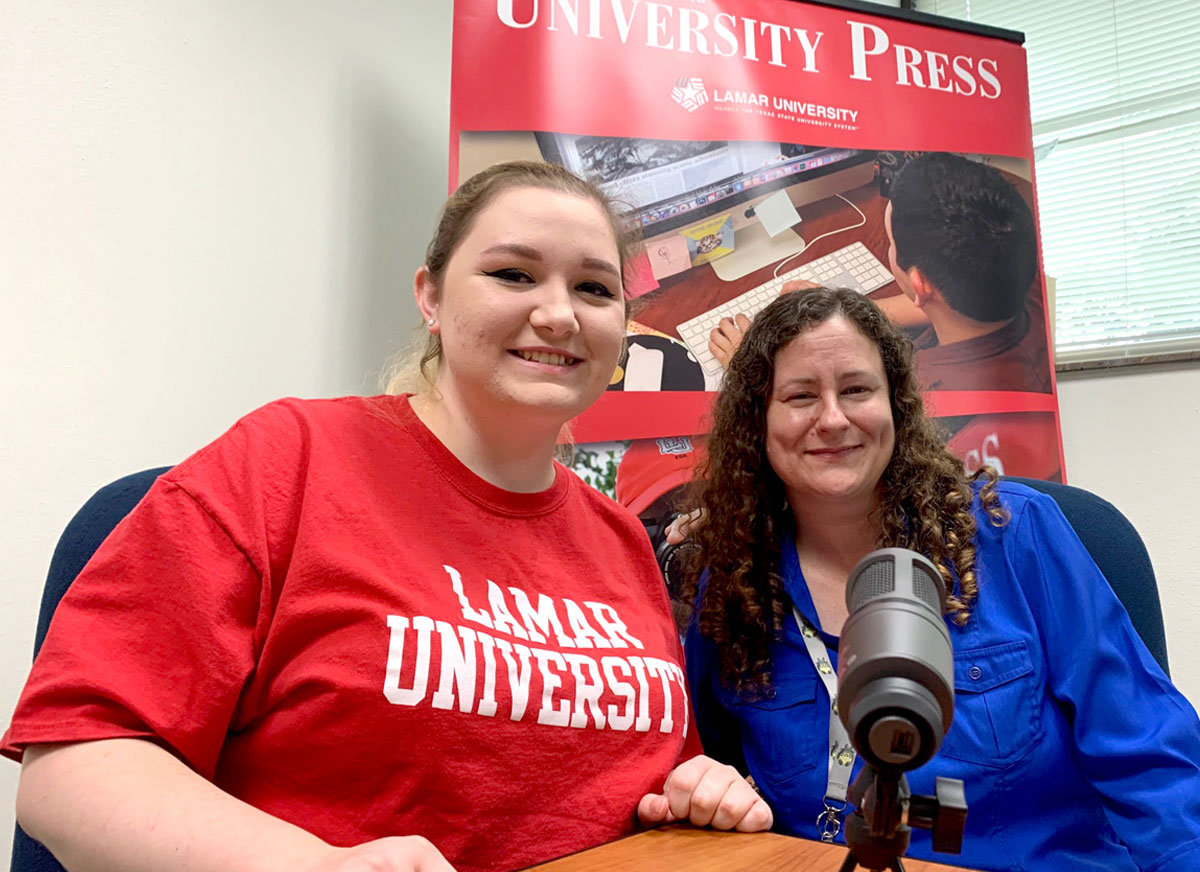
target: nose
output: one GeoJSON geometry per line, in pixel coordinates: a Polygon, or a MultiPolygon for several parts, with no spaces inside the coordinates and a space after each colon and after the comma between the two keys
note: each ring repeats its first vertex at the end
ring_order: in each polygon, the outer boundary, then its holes
{"type": "Polygon", "coordinates": [[[841,406],[841,397],[837,394],[823,396],[818,422],[818,426],[825,431],[835,431],[846,428],[849,422],[841,406]]]}
{"type": "Polygon", "coordinates": [[[534,307],[530,314],[530,323],[536,329],[557,337],[572,336],[580,330],[575,310],[573,295],[566,282],[555,279],[545,281],[536,293],[534,307]]]}

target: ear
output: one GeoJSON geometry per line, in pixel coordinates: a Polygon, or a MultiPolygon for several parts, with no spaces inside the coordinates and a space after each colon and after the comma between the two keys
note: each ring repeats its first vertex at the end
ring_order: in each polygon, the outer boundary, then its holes
{"type": "Polygon", "coordinates": [[[427,266],[423,264],[416,272],[414,276],[414,300],[428,331],[434,334],[440,333],[441,326],[438,320],[439,295],[437,286],[427,266]]]}
{"type": "Polygon", "coordinates": [[[912,266],[905,271],[912,293],[913,303],[919,308],[923,308],[937,293],[937,289],[917,266],[912,266]]]}

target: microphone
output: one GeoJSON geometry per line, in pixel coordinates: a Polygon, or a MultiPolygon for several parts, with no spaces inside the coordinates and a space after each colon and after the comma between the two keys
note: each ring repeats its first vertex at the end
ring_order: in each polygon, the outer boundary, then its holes
{"type": "Polygon", "coordinates": [[[911,827],[931,830],[933,851],[960,853],[967,811],[963,782],[936,776],[936,796],[911,795],[904,773],[925,764],[935,755],[952,723],[954,708],[954,668],[951,638],[943,618],[946,588],[935,566],[921,554],[898,547],[869,552],[852,570],[845,590],[849,614],[839,642],[838,715],[865,765],[846,795],[857,808],[846,822],[847,855],[840,872],[851,872],[859,866],[869,870],[904,869],[899,859],[908,849],[911,827]]]}
{"type": "Polygon", "coordinates": [[[863,761],[882,771],[901,772],[917,768],[933,757],[950,727],[954,710],[954,668],[951,641],[944,619],[945,588],[939,572],[927,558],[906,548],[885,548],[868,553],[851,572],[845,593],[849,614],[839,644],[838,713],[863,761]]]}

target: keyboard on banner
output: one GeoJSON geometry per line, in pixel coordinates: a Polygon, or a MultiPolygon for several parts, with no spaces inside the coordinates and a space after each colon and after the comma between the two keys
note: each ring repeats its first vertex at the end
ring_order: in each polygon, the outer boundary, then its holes
{"type": "Polygon", "coordinates": [[[845,287],[866,295],[894,280],[890,270],[883,264],[860,242],[856,242],[784,273],[759,286],[678,325],[677,331],[708,376],[715,376],[722,372],[721,364],[712,356],[708,346],[710,333],[724,317],[733,317],[740,313],[752,319],[773,300],[778,296],[783,285],[788,281],[805,280],[829,287],[845,287]]]}

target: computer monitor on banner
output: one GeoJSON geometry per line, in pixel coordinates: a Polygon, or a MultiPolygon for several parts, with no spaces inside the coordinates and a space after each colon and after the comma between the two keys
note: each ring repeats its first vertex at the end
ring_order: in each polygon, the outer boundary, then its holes
{"type": "Polygon", "coordinates": [[[664,237],[678,234],[722,214],[729,212],[736,236],[735,251],[712,262],[720,278],[732,280],[803,250],[804,240],[791,229],[770,237],[753,215],[755,206],[780,189],[798,207],[872,182],[876,152],[772,142],[654,140],[625,137],[582,136],[540,132],[535,135],[542,158],[564,166],[598,184],[633,216],[649,246],[664,237]]]}

